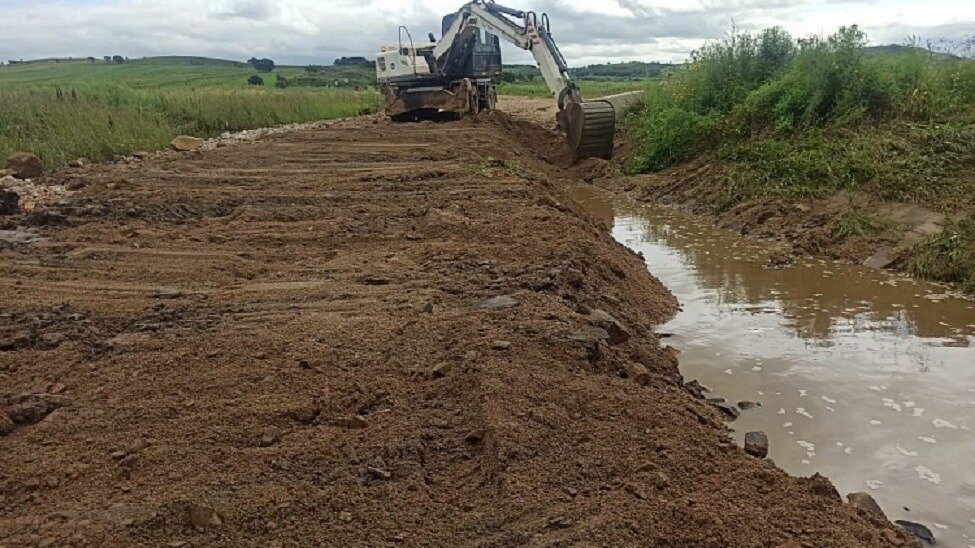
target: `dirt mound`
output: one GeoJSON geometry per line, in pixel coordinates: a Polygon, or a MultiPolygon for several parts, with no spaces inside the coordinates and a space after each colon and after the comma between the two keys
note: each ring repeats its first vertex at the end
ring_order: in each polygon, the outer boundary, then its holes
{"type": "Polygon", "coordinates": [[[67,405],[15,424],[0,441],[0,543],[5,546],[258,545],[564,545],[737,546],[768,545],[862,546],[911,545],[905,535],[841,502],[825,478],[792,479],[767,461],[754,459],[732,443],[717,411],[684,390],[672,350],[660,346],[653,329],[672,315],[678,304],[635,255],[616,243],[598,222],[577,211],[561,190],[573,177],[549,159],[551,135],[502,119],[392,125],[370,119],[270,136],[253,144],[215,148],[193,156],[155,155],[136,165],[89,166],[81,175],[87,184],[58,207],[68,222],[36,228],[47,240],[2,251],[0,281],[7,290],[0,316],[4,332],[25,334],[0,352],[0,379],[5,403],[59,402],[67,405]],[[55,333],[58,345],[36,344],[55,333]],[[483,169],[486,156],[502,160],[483,169]]]}
{"type": "Polygon", "coordinates": [[[6,169],[15,177],[19,179],[30,179],[40,177],[43,173],[43,165],[41,161],[37,156],[27,153],[22,152],[11,155],[6,162],[6,169]]]}

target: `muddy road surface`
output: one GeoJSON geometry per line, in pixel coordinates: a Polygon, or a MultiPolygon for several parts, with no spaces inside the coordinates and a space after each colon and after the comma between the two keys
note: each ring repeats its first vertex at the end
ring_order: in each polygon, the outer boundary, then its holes
{"type": "Polygon", "coordinates": [[[790,477],[769,461],[748,456],[732,439],[720,412],[682,387],[674,351],[660,344],[654,330],[676,313],[677,301],[607,229],[562,194],[572,182],[555,162],[561,144],[550,133],[497,116],[464,122],[391,125],[379,118],[361,118],[198,153],[157,155],[140,162],[64,171],[51,179],[81,190],[4,223],[33,237],[2,245],[0,266],[0,546],[570,546],[911,546],[915,542],[881,518],[842,502],[827,479],[790,477]]]}

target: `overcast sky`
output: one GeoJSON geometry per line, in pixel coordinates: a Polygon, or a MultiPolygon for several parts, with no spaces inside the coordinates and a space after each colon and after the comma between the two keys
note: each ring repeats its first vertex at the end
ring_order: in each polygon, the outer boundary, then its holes
{"type": "MultiPolygon", "coordinates": [[[[439,32],[440,17],[459,8],[462,0],[0,0],[0,59],[101,56],[116,54],[132,57],[163,55],[201,55],[241,60],[254,56],[269,57],[281,64],[322,64],[344,55],[373,56],[380,43],[395,43],[398,25],[407,25],[418,41],[430,31],[439,32]]],[[[876,44],[902,43],[912,35],[926,40],[951,39],[975,33],[975,0],[502,0],[504,5],[551,14],[553,33],[570,65],[627,60],[683,61],[707,40],[718,38],[733,25],[749,31],[779,24],[798,36],[831,32],[842,25],[860,24],[876,44]]],[[[526,62],[529,58],[507,48],[505,62],[526,62]]]]}

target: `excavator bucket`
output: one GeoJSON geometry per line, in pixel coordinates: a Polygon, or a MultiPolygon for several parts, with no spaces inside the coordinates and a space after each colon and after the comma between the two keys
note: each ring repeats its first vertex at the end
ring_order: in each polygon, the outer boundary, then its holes
{"type": "Polygon", "coordinates": [[[614,107],[609,101],[589,101],[580,103],[570,102],[558,113],[558,120],[561,128],[565,135],[574,159],[579,160],[594,157],[608,160],[612,158],[616,121],[616,112],[614,107]]]}

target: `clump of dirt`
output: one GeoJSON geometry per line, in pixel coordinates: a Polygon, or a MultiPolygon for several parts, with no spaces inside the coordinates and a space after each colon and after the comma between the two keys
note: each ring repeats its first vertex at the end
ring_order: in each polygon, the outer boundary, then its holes
{"type": "Polygon", "coordinates": [[[85,181],[60,209],[70,222],[38,226],[46,240],[2,250],[3,333],[27,331],[26,341],[0,352],[3,393],[46,405],[54,391],[72,412],[51,411],[29,426],[19,423],[0,439],[0,545],[352,545],[725,545],[912,546],[906,534],[841,502],[825,478],[793,479],[767,461],[752,458],[732,442],[719,411],[690,394],[676,368],[676,352],[660,344],[654,330],[678,308],[673,296],[646,271],[643,260],[614,241],[598,221],[577,210],[562,190],[578,179],[552,159],[557,135],[497,117],[448,123],[391,124],[369,118],[269,135],[251,144],[207,149],[202,153],[153,155],[136,164],[93,166],[71,175],[85,181]],[[37,345],[51,333],[106,342],[112,351],[90,353],[84,344],[37,345]],[[495,170],[467,169],[490,156],[503,160],[495,170]]]}

